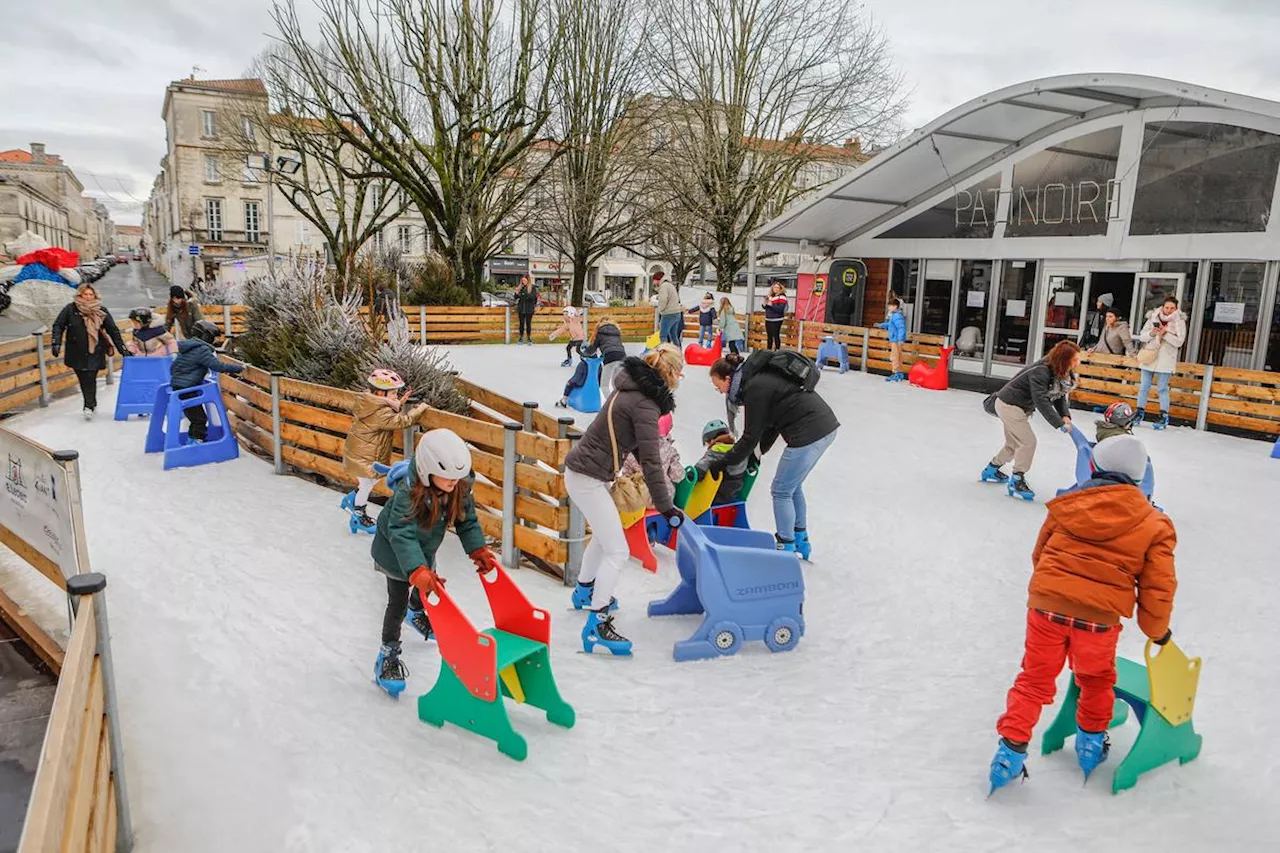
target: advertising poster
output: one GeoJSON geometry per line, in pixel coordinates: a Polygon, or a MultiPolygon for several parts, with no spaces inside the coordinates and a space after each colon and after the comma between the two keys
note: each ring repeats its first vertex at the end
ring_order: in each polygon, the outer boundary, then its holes
{"type": "Polygon", "coordinates": [[[66,473],[61,464],[51,458],[51,451],[8,430],[0,429],[0,451],[4,456],[4,493],[0,500],[0,523],[36,550],[58,565],[65,577],[78,572],[78,557],[75,545],[71,511],[72,499],[66,473]]]}

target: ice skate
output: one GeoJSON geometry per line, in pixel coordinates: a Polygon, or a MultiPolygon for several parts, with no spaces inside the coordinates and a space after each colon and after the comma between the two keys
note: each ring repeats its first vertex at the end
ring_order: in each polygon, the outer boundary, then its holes
{"type": "Polygon", "coordinates": [[[582,634],[583,646],[586,653],[591,654],[596,645],[600,645],[607,649],[615,656],[630,656],[632,652],[632,642],[617,632],[613,625],[613,616],[594,610],[589,612],[582,634]]]}
{"type": "Polygon", "coordinates": [[[794,544],[795,550],[803,560],[809,561],[811,553],[811,543],[807,529],[796,529],[794,535],[794,544]]]}
{"type": "Polygon", "coordinates": [[[428,616],[424,610],[416,610],[409,608],[406,613],[404,623],[422,636],[425,640],[429,641],[434,639],[434,632],[428,616]]]}
{"type": "Polygon", "coordinates": [[[795,540],[786,539],[775,533],[776,549],[779,551],[791,552],[793,553],[797,552],[797,545],[795,540]]]}
{"type": "Polygon", "coordinates": [[[400,658],[400,644],[382,644],[376,660],[374,670],[374,681],[393,698],[398,698],[399,694],[405,689],[408,670],[400,658]]]}
{"type": "Polygon", "coordinates": [[[1161,412],[1158,418],[1151,423],[1153,430],[1163,430],[1169,426],[1169,417],[1167,412],[1161,412]]]}
{"type": "Polygon", "coordinates": [[[1001,738],[995,755],[992,760],[989,773],[990,789],[988,796],[1018,777],[1025,779],[1029,775],[1025,769],[1026,747],[1024,743],[1021,750],[1015,749],[1007,739],[1001,738]]]}
{"type": "Polygon", "coordinates": [[[572,363],[571,357],[567,357],[560,363],[561,368],[570,366],[572,363]]]}
{"type": "Polygon", "coordinates": [[[1077,728],[1075,739],[1075,748],[1078,762],[1084,774],[1085,783],[1095,768],[1107,760],[1110,744],[1107,732],[1089,733],[1077,728]]]}
{"type": "Polygon", "coordinates": [[[1009,479],[1008,475],[1004,474],[1002,470],[993,463],[988,463],[981,473],[981,482],[987,482],[1006,483],[1009,479]]]}
{"type": "Polygon", "coordinates": [[[84,408],[82,411],[82,417],[86,422],[93,420],[94,416],[94,409],[84,408]]]}
{"type": "MultiPolygon", "coordinates": [[[[588,583],[579,582],[575,587],[572,594],[572,603],[575,610],[591,609],[594,587],[594,582],[588,583]]],[[[616,611],[618,606],[616,598],[611,598],[608,611],[616,611]]]]}
{"type": "Polygon", "coordinates": [[[1027,483],[1024,474],[1020,472],[1015,472],[1008,482],[1008,494],[1012,497],[1017,497],[1027,501],[1034,501],[1035,494],[1027,483]]]}
{"type": "Polygon", "coordinates": [[[340,503],[340,508],[349,512],[355,507],[356,492],[354,490],[344,495],[340,503]]]}
{"type": "Polygon", "coordinates": [[[558,400],[554,403],[554,407],[564,409],[568,408],[567,398],[562,398],[558,400]]]}
{"type": "Polygon", "coordinates": [[[367,515],[365,504],[360,506],[353,506],[350,510],[350,516],[349,527],[352,534],[359,532],[371,534],[376,531],[376,521],[367,515]]]}

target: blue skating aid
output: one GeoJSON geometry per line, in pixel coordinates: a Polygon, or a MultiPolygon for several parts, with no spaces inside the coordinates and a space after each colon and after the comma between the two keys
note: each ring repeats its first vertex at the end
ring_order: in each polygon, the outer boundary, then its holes
{"type": "Polygon", "coordinates": [[[156,389],[169,381],[170,369],[173,359],[169,356],[155,356],[141,357],[130,356],[124,357],[113,420],[124,421],[131,415],[148,416],[153,410],[156,389]]]}
{"type": "Polygon", "coordinates": [[[1001,738],[996,753],[992,760],[989,771],[990,790],[988,796],[1018,777],[1027,778],[1027,773],[1025,767],[1026,753],[1017,751],[1007,746],[1001,738]]]}
{"type": "MultiPolygon", "coordinates": [[[[398,698],[400,693],[405,689],[406,682],[403,678],[397,679],[391,678],[383,679],[382,674],[383,664],[388,655],[392,653],[391,647],[384,645],[380,648],[373,671],[375,683],[393,698],[398,698]]],[[[407,670],[401,660],[400,665],[402,671],[407,676],[407,670]]]]}
{"type": "Polygon", "coordinates": [[[804,632],[803,606],[805,586],[797,554],[776,551],[774,537],[767,532],[683,524],[677,547],[678,585],[667,598],[649,603],[648,616],[703,614],[702,622],[689,639],[675,644],[673,651],[674,660],[683,661],[736,654],[746,640],[762,640],[774,653],[794,649],[804,632]]]}
{"type": "Polygon", "coordinates": [[[816,361],[820,370],[825,367],[828,361],[836,361],[839,368],[839,373],[843,374],[847,372],[849,368],[847,346],[834,340],[834,336],[826,336],[818,349],[816,361]]]}
{"type": "Polygon", "coordinates": [[[600,373],[603,363],[603,357],[582,357],[587,367],[587,376],[585,384],[570,391],[567,400],[569,407],[584,413],[594,413],[599,411],[601,407],[600,373]]]}
{"type": "Polygon", "coordinates": [[[236,437],[229,427],[221,392],[216,381],[207,380],[199,385],[188,388],[175,390],[167,383],[158,386],[155,391],[150,421],[144,447],[146,453],[163,452],[163,469],[168,470],[178,467],[188,467],[238,458],[239,452],[236,437]],[[184,409],[200,406],[204,409],[209,420],[205,441],[192,444],[187,443],[188,434],[181,429],[184,409]]]}
{"type": "Polygon", "coordinates": [[[1270,458],[1275,459],[1280,459],[1280,436],[1278,436],[1271,453],[1270,458]]]}

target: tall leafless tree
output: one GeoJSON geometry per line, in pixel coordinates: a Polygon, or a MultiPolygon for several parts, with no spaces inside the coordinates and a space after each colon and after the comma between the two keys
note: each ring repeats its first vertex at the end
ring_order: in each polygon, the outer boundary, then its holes
{"type": "Polygon", "coordinates": [[[640,6],[630,0],[551,0],[548,26],[561,26],[564,51],[551,76],[552,105],[551,134],[561,154],[537,192],[529,215],[530,229],[548,246],[573,261],[572,304],[580,304],[589,268],[613,248],[634,245],[649,228],[652,210],[652,172],[647,161],[651,146],[647,100],[637,96],[644,83],[644,57],[635,47],[645,29],[640,6]]]}
{"type": "Polygon", "coordinates": [[[831,147],[850,137],[875,138],[890,129],[903,108],[900,78],[893,69],[886,38],[856,0],[653,0],[655,20],[647,53],[653,63],[652,80],[664,103],[658,120],[671,128],[667,155],[654,160],[677,204],[706,230],[708,259],[716,267],[718,288],[727,291],[745,265],[751,234],[808,187],[798,186],[797,177],[814,162],[832,157],[831,147]]]}
{"type": "Polygon", "coordinates": [[[320,20],[314,39],[309,38],[292,0],[277,0],[273,15],[288,72],[304,82],[304,115],[321,119],[346,145],[368,159],[371,169],[347,171],[348,178],[368,177],[393,181],[424,216],[434,243],[453,267],[457,281],[478,300],[484,263],[499,245],[506,221],[525,207],[533,188],[561,155],[554,148],[537,158],[529,157],[532,149],[544,136],[551,109],[550,87],[560,50],[559,30],[548,26],[541,0],[314,0],[320,20]]]}

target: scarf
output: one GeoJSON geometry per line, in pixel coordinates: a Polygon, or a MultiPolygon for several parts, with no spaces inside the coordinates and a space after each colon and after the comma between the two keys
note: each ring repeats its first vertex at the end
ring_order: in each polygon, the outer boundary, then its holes
{"type": "Polygon", "coordinates": [[[100,299],[85,299],[81,295],[77,295],[74,300],[77,309],[84,321],[88,340],[88,353],[92,354],[97,352],[99,344],[100,334],[105,317],[105,313],[100,299]]]}

